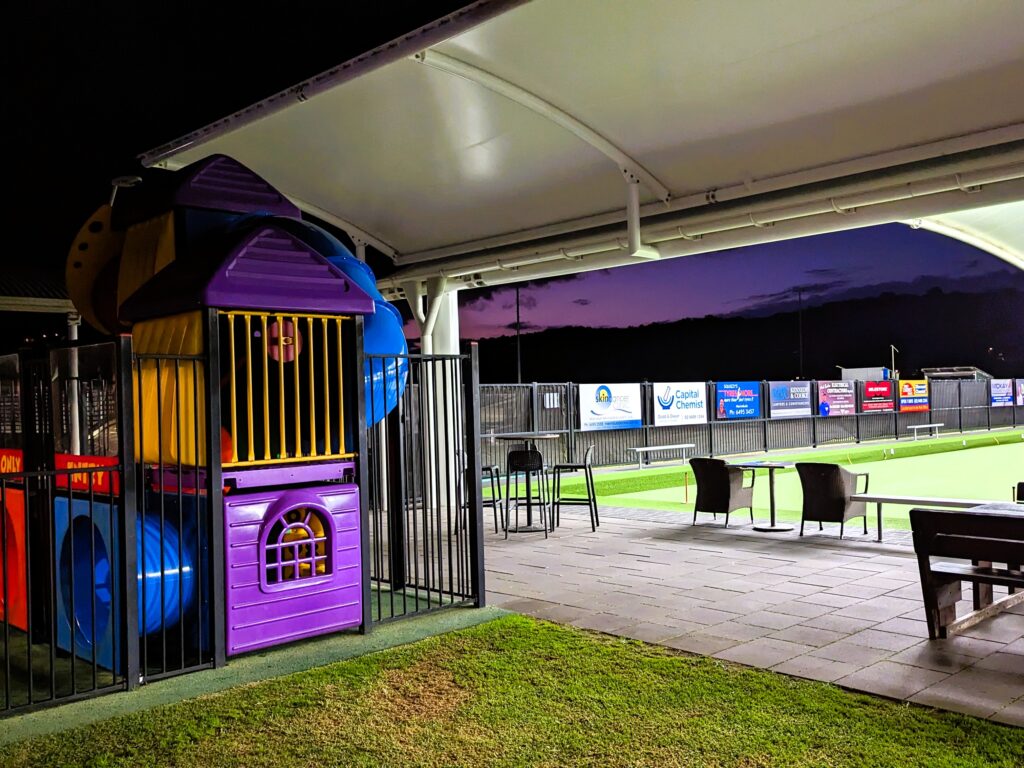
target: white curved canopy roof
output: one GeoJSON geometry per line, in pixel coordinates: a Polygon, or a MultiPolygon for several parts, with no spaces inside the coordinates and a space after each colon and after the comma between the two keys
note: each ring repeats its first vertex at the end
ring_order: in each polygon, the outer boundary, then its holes
{"type": "Polygon", "coordinates": [[[178,167],[213,152],[227,153],[256,170],[307,210],[394,257],[399,270],[382,284],[394,294],[430,278],[443,278],[449,288],[497,283],[835,230],[912,219],[975,232],[979,242],[997,243],[1024,266],[1024,224],[1020,214],[1024,192],[1024,5],[1017,0],[774,0],[592,2],[588,0],[480,1],[465,11],[142,156],[145,163],[178,167]],[[640,226],[627,236],[628,189],[638,193],[640,226]]]}

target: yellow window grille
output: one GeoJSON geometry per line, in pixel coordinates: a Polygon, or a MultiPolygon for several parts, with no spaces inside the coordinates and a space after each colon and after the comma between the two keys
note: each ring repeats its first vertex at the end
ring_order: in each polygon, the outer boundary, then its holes
{"type": "Polygon", "coordinates": [[[349,458],[355,455],[347,449],[351,439],[345,419],[345,408],[343,323],[351,321],[345,316],[225,311],[221,313],[221,352],[227,379],[222,383],[222,407],[227,434],[222,441],[222,462],[225,467],[251,466],[293,462],[349,458]]]}

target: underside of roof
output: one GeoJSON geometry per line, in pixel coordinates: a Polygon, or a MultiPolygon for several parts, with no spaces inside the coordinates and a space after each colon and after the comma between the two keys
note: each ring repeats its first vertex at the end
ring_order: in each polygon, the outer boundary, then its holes
{"type": "Polygon", "coordinates": [[[1024,6],[1015,0],[866,0],[856,3],[814,0],[690,2],[671,0],[595,3],[590,0],[478,1],[458,14],[142,156],[144,164],[178,167],[215,152],[228,154],[261,174],[302,208],[392,257],[397,271],[380,282],[388,297],[401,296],[432,278],[451,288],[496,284],[896,221],[965,232],[978,245],[1024,267],[1024,90],[1024,6]]]}

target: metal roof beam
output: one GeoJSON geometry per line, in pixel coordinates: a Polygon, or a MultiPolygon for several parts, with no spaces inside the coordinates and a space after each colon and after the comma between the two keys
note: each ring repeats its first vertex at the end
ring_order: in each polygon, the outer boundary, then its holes
{"type": "Polygon", "coordinates": [[[464,78],[527,108],[539,115],[567,130],[612,160],[624,173],[634,176],[664,203],[670,203],[672,193],[649,171],[620,148],[589,126],[567,112],[518,85],[497,76],[492,73],[433,49],[426,49],[412,56],[414,60],[438,70],[464,78]]]}

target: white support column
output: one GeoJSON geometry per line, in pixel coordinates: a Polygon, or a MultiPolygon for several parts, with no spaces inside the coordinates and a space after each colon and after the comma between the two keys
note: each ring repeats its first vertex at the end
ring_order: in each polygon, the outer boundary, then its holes
{"type": "Polygon", "coordinates": [[[451,291],[444,294],[438,299],[439,305],[432,333],[432,348],[434,354],[458,354],[460,350],[460,327],[458,309],[458,291],[451,291]]]}
{"type": "MultiPolygon", "coordinates": [[[[68,364],[69,410],[70,452],[75,455],[81,455],[80,405],[79,398],[79,367],[78,350],[73,348],[69,350],[68,364]]],[[[81,316],[76,312],[70,312],[67,316],[67,336],[69,341],[74,342],[78,340],[78,330],[81,323],[81,316]]]]}

